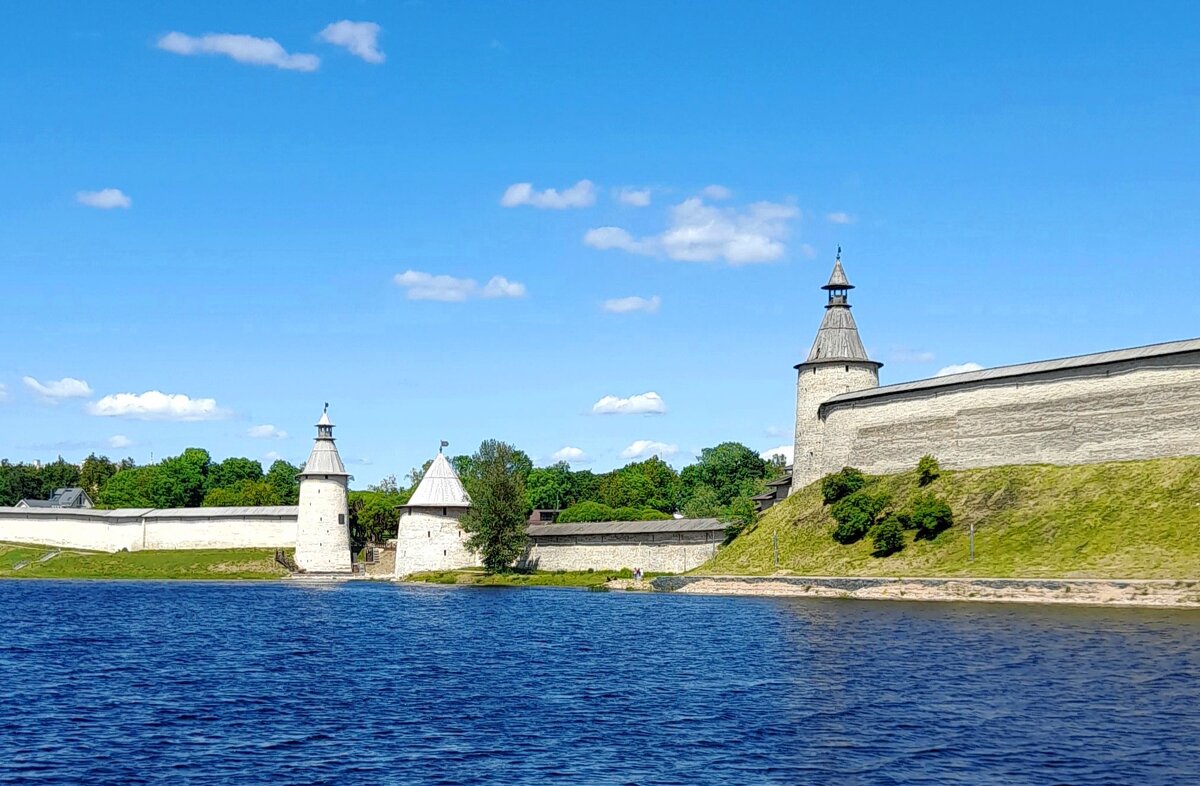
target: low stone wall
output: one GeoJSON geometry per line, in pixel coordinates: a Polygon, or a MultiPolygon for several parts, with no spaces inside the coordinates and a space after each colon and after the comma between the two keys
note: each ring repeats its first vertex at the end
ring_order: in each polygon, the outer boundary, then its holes
{"type": "Polygon", "coordinates": [[[519,564],[523,568],[552,571],[611,570],[640,568],[647,572],[682,572],[696,568],[715,554],[720,541],[714,538],[706,541],[704,532],[684,539],[656,540],[649,536],[621,535],[574,536],[570,543],[555,543],[552,538],[533,538],[519,564]]]}
{"type": "Polygon", "coordinates": [[[161,509],[124,509],[120,510],[9,508],[0,508],[0,541],[110,552],[121,551],[234,548],[293,548],[296,543],[296,507],[161,509]]]}

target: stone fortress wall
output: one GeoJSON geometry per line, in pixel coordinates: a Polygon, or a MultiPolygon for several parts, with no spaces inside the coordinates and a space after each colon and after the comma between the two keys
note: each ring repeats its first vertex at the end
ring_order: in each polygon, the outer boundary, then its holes
{"type": "Polygon", "coordinates": [[[696,568],[715,555],[722,538],[705,533],[692,533],[686,538],[673,539],[669,542],[628,535],[539,538],[532,540],[518,564],[524,568],[551,571],[575,571],[641,568],[645,572],[680,573],[696,568]]]}
{"type": "Polygon", "coordinates": [[[1156,355],[1151,348],[1083,357],[1078,364],[1032,364],[942,378],[941,382],[924,386],[899,385],[837,396],[818,407],[823,432],[819,456],[808,476],[809,482],[849,464],[872,474],[910,470],[922,454],[934,454],[946,468],[960,469],[1015,464],[1045,463],[1062,465],[1200,454],[1200,342],[1174,342],[1182,351],[1156,355]],[[1104,358],[1138,353],[1143,356],[1104,362],[1104,358]]]}
{"type": "Polygon", "coordinates": [[[293,548],[297,541],[297,508],[293,506],[263,507],[98,510],[94,509],[0,508],[0,541],[106,552],[151,550],[241,548],[293,548]]]}
{"type": "Polygon", "coordinates": [[[398,577],[421,571],[442,570],[481,566],[480,557],[466,548],[466,534],[459,525],[459,520],[466,509],[456,508],[429,508],[415,507],[406,509],[399,522],[396,544],[394,574],[398,577]]]}

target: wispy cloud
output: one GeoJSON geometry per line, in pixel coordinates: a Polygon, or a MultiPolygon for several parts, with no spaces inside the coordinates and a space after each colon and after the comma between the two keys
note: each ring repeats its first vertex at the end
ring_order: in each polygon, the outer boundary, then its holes
{"type": "Polygon", "coordinates": [[[649,440],[637,440],[621,451],[621,457],[627,459],[644,459],[655,455],[663,458],[671,456],[678,452],[678,445],[649,440]]]}
{"type": "Polygon", "coordinates": [[[96,191],[80,191],[76,193],[76,201],[81,204],[90,207],[101,209],[111,209],[118,208],[127,209],[131,207],[133,201],[119,189],[111,188],[107,188],[96,191]]]}
{"type": "Polygon", "coordinates": [[[826,214],[826,220],[829,222],[834,224],[845,225],[853,223],[854,219],[852,216],[844,212],[832,212],[826,214]]]}
{"type": "Polygon", "coordinates": [[[662,302],[660,296],[656,295],[649,298],[634,296],[604,300],[602,306],[603,310],[610,313],[631,313],[635,312],[650,313],[657,313],[662,302]]]}
{"type": "Polygon", "coordinates": [[[577,464],[591,463],[591,460],[582,449],[571,446],[565,446],[551,455],[552,462],[565,462],[577,464]]]}
{"type": "Polygon", "coordinates": [[[935,377],[943,377],[963,373],[982,370],[983,366],[974,362],[967,362],[960,364],[954,364],[946,366],[937,371],[935,377]]]}
{"type": "Polygon", "coordinates": [[[247,430],[247,436],[254,438],[265,439],[283,439],[288,436],[287,432],[276,427],[272,424],[262,424],[253,426],[247,430]]]}
{"type": "Polygon", "coordinates": [[[26,376],[21,379],[25,386],[44,398],[51,399],[80,398],[90,396],[93,390],[86,381],[70,377],[65,377],[59,380],[50,380],[43,383],[30,376],[26,376]]]}
{"type": "Polygon", "coordinates": [[[141,394],[121,393],[108,395],[88,405],[88,411],[91,415],[142,420],[192,421],[216,420],[228,417],[230,413],[218,406],[214,398],[192,398],[184,394],[165,394],[155,389],[141,394]]]}
{"type": "Polygon", "coordinates": [[[623,398],[611,395],[607,395],[598,400],[592,407],[592,414],[664,414],[667,410],[665,403],[658,393],[652,391],[623,398]]]}
{"type": "Polygon", "coordinates": [[[458,278],[446,275],[436,275],[419,271],[409,270],[394,277],[394,283],[404,289],[406,298],[412,300],[428,300],[446,302],[459,302],[477,298],[493,299],[498,298],[520,298],[526,296],[526,287],[522,283],[511,281],[502,276],[494,276],[481,288],[476,280],[468,278],[458,278]]]}
{"type": "Polygon", "coordinates": [[[644,189],[625,187],[617,190],[617,200],[622,204],[638,207],[644,207],[651,204],[651,192],[649,188],[644,189]]]}
{"type": "Polygon", "coordinates": [[[538,191],[533,188],[533,184],[528,182],[518,183],[509,186],[501,197],[500,204],[504,207],[515,207],[525,205],[546,209],[563,209],[589,207],[595,203],[595,187],[591,180],[583,179],[561,192],[553,188],[538,191]]]}
{"type": "Polygon", "coordinates": [[[329,43],[344,47],[353,54],[366,62],[378,64],[385,62],[386,56],[378,47],[378,38],[381,28],[378,24],[370,22],[356,22],[348,20],[342,20],[326,26],[319,34],[319,38],[329,43]]]}
{"type": "Polygon", "coordinates": [[[732,198],[732,191],[728,188],[722,185],[712,184],[700,190],[700,195],[714,201],[720,201],[732,198]]]}
{"type": "Polygon", "coordinates": [[[931,362],[935,359],[935,355],[932,351],[922,350],[915,350],[904,347],[894,347],[889,351],[888,356],[890,361],[896,363],[926,363],[931,362]]]}
{"type": "Polygon", "coordinates": [[[783,445],[763,451],[759,454],[762,459],[769,461],[776,455],[783,455],[787,464],[792,464],[794,455],[794,445],[783,445]]]}
{"type": "Polygon", "coordinates": [[[701,196],[690,198],[671,208],[669,227],[660,234],[636,238],[623,228],[610,226],[589,229],[582,240],[585,244],[601,250],[616,249],[639,255],[656,256],[661,255],[674,260],[707,262],[721,260],[733,265],[775,261],[786,253],[785,240],[790,232],[790,222],[799,216],[799,210],[794,205],[766,202],[753,203],[742,208],[714,206],[706,203],[701,196]]]}
{"type": "Polygon", "coordinates": [[[764,434],[769,437],[777,437],[782,436],[785,432],[785,430],[775,425],[770,425],[764,430],[764,434]]]}
{"type": "Polygon", "coordinates": [[[124,435],[118,434],[109,437],[108,442],[109,447],[116,449],[121,449],[129,447],[134,444],[132,440],[124,435]]]}
{"type": "Polygon", "coordinates": [[[199,36],[193,36],[173,31],[160,37],[156,44],[159,49],[184,56],[203,55],[223,55],[241,63],[270,66],[285,70],[309,72],[316,71],[321,60],[315,54],[289,53],[273,38],[264,38],[241,34],[211,33],[199,36]]]}

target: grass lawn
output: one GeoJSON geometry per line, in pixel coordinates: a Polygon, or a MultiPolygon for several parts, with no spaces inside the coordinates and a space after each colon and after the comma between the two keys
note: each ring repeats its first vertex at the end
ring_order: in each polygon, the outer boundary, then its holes
{"type": "MultiPolygon", "coordinates": [[[[493,586],[539,586],[598,587],[613,579],[632,579],[632,571],[628,569],[600,571],[550,571],[516,572],[504,574],[489,574],[480,569],[418,572],[405,577],[408,581],[442,584],[493,586]]],[[[649,578],[660,574],[646,573],[644,577],[649,578]]]]}
{"type": "Polygon", "coordinates": [[[115,554],[66,550],[42,563],[38,559],[59,550],[45,547],[0,544],[0,578],[143,579],[276,579],[287,575],[287,571],[274,562],[274,549],[235,549],[120,552],[115,554]],[[15,569],[20,563],[27,563],[23,568],[15,569]]]}
{"type": "MultiPolygon", "coordinates": [[[[1011,466],[944,473],[926,489],[947,500],[955,514],[955,525],[930,541],[915,541],[908,531],[906,548],[890,557],[873,557],[870,537],[851,545],[837,544],[830,535],[834,522],[820,498],[818,484],[812,484],[766,512],[757,524],[693,573],[764,575],[778,571],[800,575],[855,576],[935,576],[1200,579],[1200,458],[1192,457],[1065,467],[1038,465],[1011,466]],[[974,523],[976,560],[968,560],[968,525],[974,523]],[[778,534],[779,568],[774,565],[773,538],[778,534]]],[[[874,488],[888,491],[901,508],[918,491],[915,472],[874,479],[874,488]]]]}

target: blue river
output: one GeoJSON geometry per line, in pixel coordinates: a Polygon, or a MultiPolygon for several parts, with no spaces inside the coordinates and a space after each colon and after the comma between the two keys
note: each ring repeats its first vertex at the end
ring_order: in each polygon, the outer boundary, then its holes
{"type": "Polygon", "coordinates": [[[1182,611],[682,596],[552,590],[421,587],[357,583],[320,587],[267,583],[0,581],[0,783],[141,784],[1200,784],[1200,613],[1182,611]]]}

